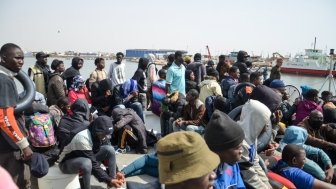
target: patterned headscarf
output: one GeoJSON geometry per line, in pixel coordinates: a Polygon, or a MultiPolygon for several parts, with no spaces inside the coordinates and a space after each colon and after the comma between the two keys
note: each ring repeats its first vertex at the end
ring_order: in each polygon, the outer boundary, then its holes
{"type": "Polygon", "coordinates": [[[84,85],[85,81],[81,75],[76,75],[73,79],[73,84],[72,82],[71,88],[75,91],[79,91],[82,86],[84,85]]]}

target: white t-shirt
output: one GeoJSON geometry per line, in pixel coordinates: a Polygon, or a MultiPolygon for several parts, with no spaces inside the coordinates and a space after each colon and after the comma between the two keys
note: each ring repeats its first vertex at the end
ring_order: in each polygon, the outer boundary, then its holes
{"type": "Polygon", "coordinates": [[[120,84],[124,83],[126,81],[125,68],[125,64],[123,63],[118,64],[115,62],[110,65],[110,66],[108,74],[108,78],[111,80],[112,84],[112,88],[117,85],[120,84]]]}

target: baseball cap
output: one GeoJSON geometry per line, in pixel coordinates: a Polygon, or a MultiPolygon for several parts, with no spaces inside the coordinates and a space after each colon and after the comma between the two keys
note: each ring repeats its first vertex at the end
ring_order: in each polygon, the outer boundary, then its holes
{"type": "Polygon", "coordinates": [[[276,88],[274,89],[285,88],[286,87],[283,81],[278,79],[273,80],[270,84],[270,88],[276,88]]]}
{"type": "Polygon", "coordinates": [[[41,57],[49,57],[50,55],[43,52],[38,52],[36,55],[36,59],[37,59],[41,57]]]}
{"type": "Polygon", "coordinates": [[[165,184],[173,184],[192,179],[201,177],[209,173],[215,169],[219,165],[220,161],[218,155],[211,151],[207,145],[204,140],[198,133],[191,131],[182,131],[169,134],[158,141],[157,146],[157,153],[159,161],[159,177],[160,183],[165,184]]]}
{"type": "Polygon", "coordinates": [[[112,134],[113,132],[113,128],[112,119],[110,117],[106,116],[100,116],[92,122],[92,130],[96,133],[102,133],[108,135],[112,134]]]}

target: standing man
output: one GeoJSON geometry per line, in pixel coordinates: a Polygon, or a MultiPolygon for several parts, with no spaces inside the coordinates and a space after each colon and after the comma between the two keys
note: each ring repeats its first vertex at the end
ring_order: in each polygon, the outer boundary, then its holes
{"type": "Polygon", "coordinates": [[[49,54],[45,54],[44,52],[39,52],[36,54],[36,58],[37,60],[34,66],[28,68],[28,74],[32,81],[35,83],[36,91],[39,92],[45,96],[43,97],[47,97],[47,91],[48,87],[49,75],[51,72],[49,66],[48,64],[47,66],[47,57],[49,57],[49,54]]]}
{"type": "Polygon", "coordinates": [[[65,70],[62,75],[63,79],[67,81],[66,82],[67,90],[70,90],[70,86],[71,88],[73,82],[73,78],[78,75],[81,75],[79,70],[83,67],[84,60],[82,58],[78,57],[74,57],[72,60],[72,66],[65,70]]]}
{"type": "Polygon", "coordinates": [[[206,76],[206,69],[204,65],[203,65],[201,61],[202,57],[200,53],[196,53],[194,56],[194,62],[191,63],[187,65],[187,69],[193,71],[195,76],[195,80],[198,86],[204,79],[205,74],[206,76]]]}
{"type": "Polygon", "coordinates": [[[24,165],[22,160],[29,160],[33,153],[29,145],[28,141],[23,132],[24,130],[24,125],[19,125],[14,115],[14,108],[18,102],[18,98],[17,89],[13,78],[21,69],[24,63],[24,57],[23,52],[19,46],[11,43],[7,43],[1,47],[0,52],[1,59],[0,66],[0,139],[0,165],[8,171],[13,178],[16,184],[21,188],[25,188],[24,175],[24,165]]]}
{"type": "Polygon", "coordinates": [[[64,65],[63,61],[55,59],[55,60],[52,61],[51,65],[51,69],[55,70],[54,71],[54,73],[50,74],[50,79],[48,85],[48,91],[49,91],[47,95],[47,106],[56,105],[58,100],[63,97],[66,97],[65,90],[64,81],[62,77],[61,76],[62,72],[64,72],[64,65]]]}
{"type": "Polygon", "coordinates": [[[173,63],[169,68],[167,72],[166,79],[166,91],[167,91],[171,94],[176,91],[183,94],[184,96],[186,95],[185,88],[185,67],[182,65],[183,61],[182,52],[180,51],[176,51],[175,54],[175,60],[173,63]]]}
{"type": "Polygon", "coordinates": [[[276,65],[273,67],[272,67],[270,75],[270,79],[274,80],[275,79],[280,79],[281,77],[281,72],[280,74],[282,63],[283,65],[283,60],[282,58],[278,58],[276,61],[276,65]]]}
{"type": "Polygon", "coordinates": [[[126,81],[125,68],[125,64],[122,62],[124,55],[122,52],[119,52],[116,54],[117,62],[112,63],[110,66],[108,74],[108,78],[111,80],[112,84],[112,90],[116,85],[124,83],[126,81]]]}
{"type": "Polygon", "coordinates": [[[105,68],[105,62],[104,58],[98,57],[97,59],[96,57],[94,64],[95,62],[96,68],[90,75],[89,82],[90,89],[92,84],[92,83],[97,82],[98,80],[98,82],[102,80],[107,78],[107,74],[104,68],[105,68]]]}
{"type": "Polygon", "coordinates": [[[248,58],[250,57],[247,52],[241,50],[241,51],[238,52],[237,57],[237,62],[232,65],[235,66],[239,68],[240,74],[247,73],[249,73],[249,70],[246,63],[248,62],[248,58]]]}

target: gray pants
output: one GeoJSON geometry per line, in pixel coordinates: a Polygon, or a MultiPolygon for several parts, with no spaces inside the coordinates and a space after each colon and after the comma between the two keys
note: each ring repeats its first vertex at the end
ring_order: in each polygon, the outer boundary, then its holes
{"type": "MultiPolygon", "coordinates": [[[[83,177],[84,188],[81,189],[91,189],[90,179],[91,177],[92,167],[92,163],[90,159],[88,158],[83,157],[79,157],[77,158],[66,160],[66,161],[59,164],[59,166],[62,172],[68,174],[77,174],[81,169],[83,174],[82,179],[83,177]]],[[[99,151],[96,155],[95,153],[96,159],[99,163],[100,162],[104,160],[108,160],[108,164],[109,176],[113,177],[114,178],[116,174],[116,161],[114,148],[110,145],[104,145],[102,146],[101,146],[99,151]]]]}

